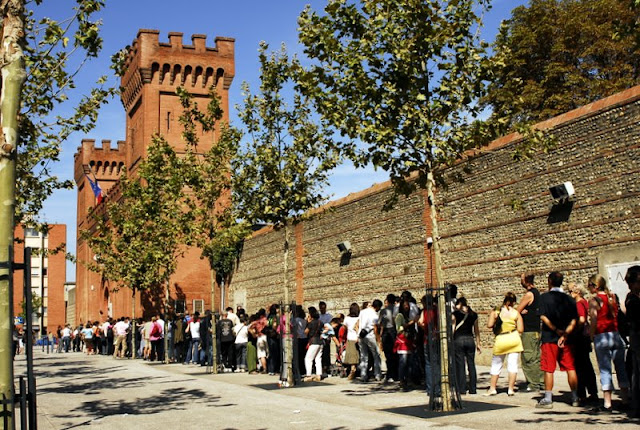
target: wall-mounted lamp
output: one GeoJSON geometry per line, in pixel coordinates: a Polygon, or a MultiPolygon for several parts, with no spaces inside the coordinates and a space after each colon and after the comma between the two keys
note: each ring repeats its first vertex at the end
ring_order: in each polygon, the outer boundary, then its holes
{"type": "Polygon", "coordinates": [[[430,247],[433,245],[433,238],[431,237],[427,237],[427,246],[430,247]]]}
{"type": "Polygon", "coordinates": [[[339,250],[342,254],[347,253],[351,253],[352,250],[351,245],[349,241],[345,241],[338,243],[337,246],[339,250]]]}
{"type": "Polygon", "coordinates": [[[569,200],[575,193],[574,187],[570,181],[561,184],[550,187],[549,190],[552,197],[555,201],[562,202],[569,200]]]}

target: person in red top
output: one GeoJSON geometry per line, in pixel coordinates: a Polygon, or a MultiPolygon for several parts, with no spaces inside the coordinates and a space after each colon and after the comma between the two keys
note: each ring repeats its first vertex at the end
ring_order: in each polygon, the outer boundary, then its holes
{"type": "Polygon", "coordinates": [[[592,349],[589,333],[588,317],[589,311],[589,302],[585,299],[586,291],[584,286],[573,283],[569,283],[568,289],[571,296],[576,302],[578,317],[577,323],[570,340],[570,345],[573,349],[574,363],[578,379],[578,384],[577,391],[580,403],[583,404],[587,403],[586,393],[589,392],[589,401],[598,404],[598,390],[594,371],[590,357],[590,353],[592,349]]]}
{"type": "Polygon", "coordinates": [[[590,276],[588,285],[591,293],[596,295],[590,301],[589,315],[591,319],[590,323],[590,334],[593,339],[600,372],[600,379],[603,392],[604,406],[596,409],[600,412],[612,412],[612,396],[613,386],[611,365],[612,361],[615,367],[623,404],[628,404],[628,392],[629,384],[625,366],[624,356],[625,350],[623,341],[618,331],[617,323],[618,305],[616,298],[608,290],[605,279],[599,275],[590,276]]]}

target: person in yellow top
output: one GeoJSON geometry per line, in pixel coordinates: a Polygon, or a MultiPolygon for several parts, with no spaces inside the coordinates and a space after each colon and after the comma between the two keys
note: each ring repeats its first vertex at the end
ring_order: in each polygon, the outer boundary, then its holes
{"type": "Polygon", "coordinates": [[[492,328],[496,325],[499,316],[501,323],[500,329],[495,339],[493,351],[493,355],[490,373],[491,375],[489,391],[484,395],[491,396],[497,394],[496,385],[505,360],[507,361],[508,381],[508,395],[513,396],[515,392],[514,389],[518,368],[518,361],[520,353],[523,349],[521,337],[524,327],[522,317],[516,308],[514,307],[517,302],[517,298],[513,292],[508,292],[505,296],[502,307],[492,311],[489,315],[488,328],[492,328]]]}

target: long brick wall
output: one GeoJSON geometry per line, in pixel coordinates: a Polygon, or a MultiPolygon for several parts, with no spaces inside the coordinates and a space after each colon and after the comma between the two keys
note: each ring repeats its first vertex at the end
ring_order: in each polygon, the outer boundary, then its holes
{"type": "MultiPolygon", "coordinates": [[[[640,165],[640,86],[544,122],[537,127],[551,130],[558,142],[552,150],[521,162],[514,161],[512,152],[520,136],[510,135],[493,142],[485,151],[447,172],[448,186],[437,193],[444,274],[445,280],[459,285],[460,290],[484,319],[488,310],[501,302],[504,293],[511,290],[520,296],[519,274],[526,270],[539,274],[537,285],[544,287],[546,273],[552,269],[566,272],[566,281],[581,281],[598,270],[598,256],[609,250],[627,247],[640,247],[640,190],[638,184],[640,165]],[[548,187],[571,180],[576,189],[571,213],[554,214],[548,187]],[[461,174],[462,182],[451,179],[461,174]]],[[[330,312],[344,312],[351,302],[383,298],[388,293],[408,289],[420,298],[426,285],[434,282],[429,249],[425,242],[431,231],[424,191],[401,200],[392,211],[382,212],[382,206],[390,192],[387,182],[330,203],[319,210],[314,218],[299,225],[291,237],[291,250],[288,263],[290,295],[307,306],[325,300],[330,312]],[[345,240],[351,241],[353,253],[349,261],[342,260],[336,244],[345,240]]],[[[246,241],[241,259],[230,288],[230,299],[252,311],[282,299],[283,232],[264,229],[246,241]]],[[[491,344],[491,335],[487,332],[484,340],[491,344]]]]}

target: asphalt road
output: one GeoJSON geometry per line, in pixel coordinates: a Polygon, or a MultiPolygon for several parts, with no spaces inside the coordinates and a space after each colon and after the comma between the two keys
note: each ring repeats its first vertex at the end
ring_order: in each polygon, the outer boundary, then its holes
{"type": "MultiPolygon", "coordinates": [[[[340,378],[331,378],[286,389],[278,389],[276,377],[265,375],[229,374],[210,375],[200,366],[167,365],[72,353],[46,355],[37,349],[35,357],[38,397],[38,428],[42,430],[55,429],[95,428],[121,430],[164,429],[335,429],[399,429],[435,427],[447,429],[552,429],[570,426],[572,430],[585,428],[596,429],[603,425],[610,429],[637,429],[640,422],[630,422],[623,413],[605,415],[592,413],[589,409],[570,407],[565,375],[557,373],[558,389],[554,391],[554,408],[550,410],[535,409],[537,394],[521,392],[512,397],[506,395],[506,374],[500,379],[498,396],[463,396],[464,409],[451,413],[437,413],[426,410],[428,398],[422,390],[403,392],[397,386],[376,383],[356,384],[340,378]]],[[[488,385],[488,367],[479,367],[479,392],[485,391],[488,385]]],[[[23,355],[15,362],[16,376],[25,373],[25,361],[23,355]]]]}

